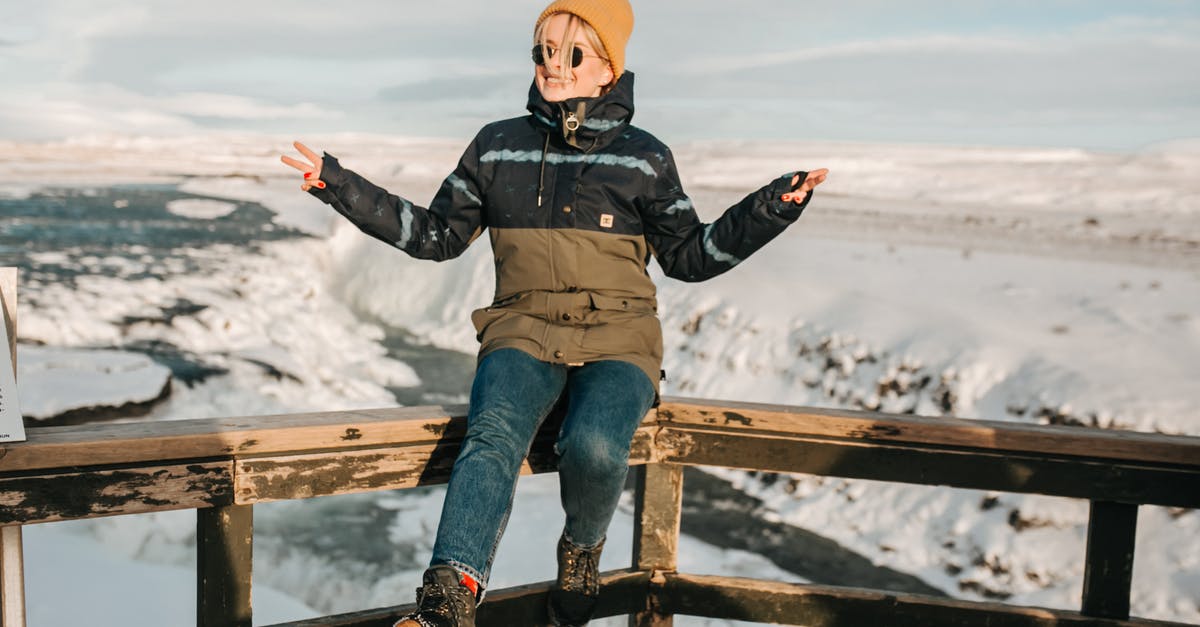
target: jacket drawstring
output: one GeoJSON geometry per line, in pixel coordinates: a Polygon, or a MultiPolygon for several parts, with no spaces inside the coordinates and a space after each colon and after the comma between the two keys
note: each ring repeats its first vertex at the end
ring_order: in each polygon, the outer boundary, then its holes
{"type": "Polygon", "coordinates": [[[542,155],[538,188],[537,202],[539,209],[542,205],[542,198],[544,186],[544,175],[548,149],[550,138],[549,133],[547,133],[542,155]]]}

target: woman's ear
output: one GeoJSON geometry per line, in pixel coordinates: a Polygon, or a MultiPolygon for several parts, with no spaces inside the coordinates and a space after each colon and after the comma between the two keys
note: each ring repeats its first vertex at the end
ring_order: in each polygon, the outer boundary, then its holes
{"type": "Polygon", "coordinates": [[[612,83],[614,79],[614,73],[611,66],[606,64],[603,72],[600,78],[599,86],[604,86],[608,85],[612,83]]]}

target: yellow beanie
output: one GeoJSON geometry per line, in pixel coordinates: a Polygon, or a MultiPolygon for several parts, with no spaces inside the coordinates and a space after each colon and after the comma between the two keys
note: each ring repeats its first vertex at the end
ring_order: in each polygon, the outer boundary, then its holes
{"type": "Polygon", "coordinates": [[[620,77],[624,70],[625,48],[633,29],[634,23],[633,10],[628,0],[554,0],[541,14],[537,20],[535,28],[552,15],[559,13],[569,13],[579,16],[596,30],[608,56],[614,73],[614,81],[620,77]]]}

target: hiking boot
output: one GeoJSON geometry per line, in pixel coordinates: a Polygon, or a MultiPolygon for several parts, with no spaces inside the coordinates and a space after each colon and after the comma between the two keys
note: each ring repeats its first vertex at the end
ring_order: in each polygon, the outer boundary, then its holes
{"type": "Polygon", "coordinates": [[[603,539],[596,547],[589,549],[581,548],[569,542],[564,534],[559,541],[557,549],[558,573],[557,582],[548,595],[548,613],[551,624],[560,627],[576,627],[586,625],[593,615],[599,595],[599,561],[604,542],[603,539]]]}
{"type": "Polygon", "coordinates": [[[418,610],[403,617],[393,627],[475,627],[476,598],[474,593],[462,581],[462,576],[450,565],[437,565],[426,570],[423,576],[423,586],[416,589],[418,610]]]}

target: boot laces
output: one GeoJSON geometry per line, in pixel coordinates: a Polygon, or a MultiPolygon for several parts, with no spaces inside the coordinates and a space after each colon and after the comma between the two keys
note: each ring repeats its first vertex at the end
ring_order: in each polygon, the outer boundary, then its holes
{"type": "Polygon", "coordinates": [[[449,619],[457,620],[468,615],[470,610],[468,603],[474,602],[472,598],[469,602],[465,597],[471,596],[468,590],[465,595],[461,591],[449,590],[441,581],[432,581],[416,589],[418,601],[418,611],[414,617],[424,625],[428,624],[422,614],[429,613],[449,619]]]}
{"type": "Polygon", "coordinates": [[[599,585],[598,556],[600,551],[583,549],[568,544],[564,562],[565,570],[562,586],[563,590],[578,592],[593,596],[598,594],[599,585]]]}

